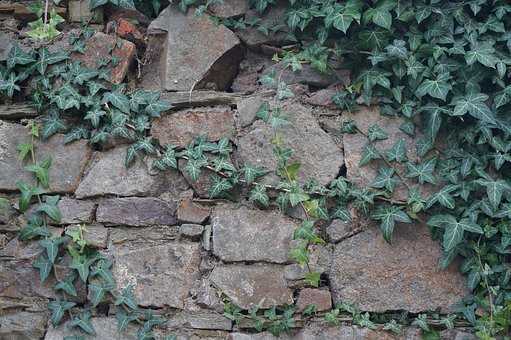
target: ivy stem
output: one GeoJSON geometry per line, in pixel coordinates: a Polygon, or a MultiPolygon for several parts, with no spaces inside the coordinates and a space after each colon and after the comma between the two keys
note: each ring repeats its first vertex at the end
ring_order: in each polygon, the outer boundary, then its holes
{"type": "MultiPolygon", "coordinates": [[[[482,275],[486,288],[488,291],[488,299],[490,310],[490,323],[493,324],[493,312],[494,308],[492,295],[488,281],[488,280],[486,275],[482,275]]],[[[484,273],[484,268],[482,262],[482,260],[480,254],[480,250],[479,246],[481,239],[481,235],[478,239],[476,251],[478,262],[479,265],[482,273],[484,273]]]]}
{"type": "Polygon", "coordinates": [[[44,21],[45,29],[47,29],[46,27],[48,20],[49,1],[50,0],[46,0],[45,3],[44,17],[44,21]]]}

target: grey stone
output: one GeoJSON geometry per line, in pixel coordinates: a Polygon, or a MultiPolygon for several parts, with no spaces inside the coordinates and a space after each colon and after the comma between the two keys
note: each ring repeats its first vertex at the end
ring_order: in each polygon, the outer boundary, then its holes
{"type": "Polygon", "coordinates": [[[249,9],[249,3],[245,0],[223,0],[222,3],[214,3],[207,8],[211,10],[214,15],[223,18],[229,18],[241,16],[245,14],[249,9]]]}
{"type": "Polygon", "coordinates": [[[322,73],[313,68],[310,64],[303,64],[301,70],[294,71],[288,67],[288,63],[284,61],[281,61],[265,71],[262,76],[267,75],[273,72],[279,76],[280,81],[287,85],[296,84],[304,84],[322,88],[327,87],[333,84],[349,84],[350,80],[350,73],[348,70],[340,69],[334,69],[332,72],[322,73]]]}
{"type": "MultiPolygon", "coordinates": [[[[85,140],[79,141],[64,145],[64,135],[58,134],[43,142],[37,142],[36,146],[38,159],[43,160],[49,157],[52,159],[52,165],[49,172],[50,183],[49,192],[68,193],[72,193],[78,185],[81,176],[90,158],[91,152],[85,140]]],[[[24,164],[18,160],[17,145],[30,142],[29,132],[26,127],[19,124],[11,123],[0,121],[0,191],[13,191],[17,190],[16,182],[20,180],[33,185],[35,182],[33,175],[24,169],[24,164]]]]}
{"type": "MultiPolygon", "coordinates": [[[[312,272],[316,272],[321,274],[328,271],[331,259],[332,252],[329,248],[319,245],[310,245],[309,248],[309,267],[312,272]]],[[[298,264],[294,263],[288,265],[284,267],[284,275],[287,280],[293,281],[300,280],[304,279],[309,271],[307,267],[300,267],[298,264]]]]}
{"type": "MultiPolygon", "coordinates": [[[[91,225],[85,225],[83,232],[83,237],[87,244],[92,247],[101,249],[107,247],[108,237],[108,229],[102,225],[96,224],[91,225]]],[[[73,225],[66,228],[69,230],[76,230],[81,227],[78,225],[73,225]]]]}
{"type": "Polygon", "coordinates": [[[204,90],[199,90],[195,91],[162,92],[160,98],[169,101],[173,107],[171,110],[176,109],[192,108],[212,106],[225,105],[229,106],[236,105],[237,101],[241,99],[241,95],[236,93],[204,90]]]}
{"type": "Polygon", "coordinates": [[[438,241],[432,240],[427,227],[418,225],[398,225],[393,235],[392,245],[387,243],[376,226],[372,226],[365,231],[347,239],[336,245],[330,270],[330,281],[334,302],[351,302],[357,304],[361,310],[376,312],[382,312],[388,310],[406,310],[414,313],[439,309],[445,313],[454,311],[454,305],[462,299],[468,292],[465,286],[465,280],[458,270],[456,260],[447,270],[439,270],[438,263],[442,252],[438,241]]]}
{"type": "Polygon", "coordinates": [[[238,207],[227,205],[214,208],[212,216],[213,240],[213,253],[224,261],[232,262],[239,261],[261,261],[277,263],[283,263],[288,262],[288,256],[291,246],[290,245],[296,225],[294,221],[276,212],[256,210],[249,209],[243,206],[238,207]]]}
{"type": "Polygon", "coordinates": [[[222,25],[215,25],[207,14],[196,16],[194,11],[188,11],[185,15],[174,6],[168,6],[148,28],[148,33],[165,36],[157,39],[162,46],[160,52],[155,52],[162,55],[154,58],[155,63],[145,68],[143,83],[143,87],[161,88],[168,91],[189,91],[193,88],[197,89],[206,88],[218,90],[224,90],[228,88],[237,72],[239,62],[244,54],[240,42],[234,33],[222,25]]]}
{"type": "Polygon", "coordinates": [[[62,197],[58,203],[58,207],[60,211],[62,216],[60,224],[70,224],[89,223],[92,221],[93,215],[95,208],[95,202],[77,200],[66,197],[62,197]]]}
{"type": "Polygon", "coordinates": [[[32,105],[22,104],[11,104],[7,105],[0,105],[0,118],[3,119],[10,120],[26,118],[33,118],[38,116],[39,114],[36,109],[32,105]]]}
{"type": "Polygon", "coordinates": [[[236,122],[239,127],[246,127],[253,123],[256,118],[256,114],[264,101],[261,96],[254,96],[252,97],[244,98],[237,103],[237,114],[235,118],[236,122]]]}
{"type": "Polygon", "coordinates": [[[44,337],[48,316],[44,313],[35,313],[20,311],[22,312],[9,312],[5,311],[0,316],[0,339],[11,340],[28,340],[39,339],[44,337]]]}
{"type": "Polygon", "coordinates": [[[133,284],[135,297],[140,305],[145,306],[161,307],[166,306],[183,309],[194,280],[198,278],[199,273],[198,269],[200,261],[199,247],[198,243],[180,241],[178,242],[168,242],[154,246],[150,243],[143,248],[143,244],[134,249],[119,247],[114,248],[114,256],[115,262],[113,271],[115,279],[122,288],[133,284]]]}
{"type": "Polygon", "coordinates": [[[180,201],[177,211],[177,215],[179,220],[183,222],[187,222],[200,224],[204,222],[209,218],[210,214],[210,209],[192,201],[191,199],[185,199],[180,201]]]}
{"type": "Polygon", "coordinates": [[[96,221],[109,225],[147,226],[160,225],[173,225],[177,223],[176,212],[177,207],[175,202],[168,202],[157,198],[149,197],[128,197],[124,198],[117,198],[100,200],[96,215],[96,221]]]}
{"type": "Polygon", "coordinates": [[[193,238],[198,238],[202,236],[204,227],[202,225],[192,224],[184,224],[180,226],[180,233],[185,236],[193,238]]]}
{"type": "Polygon", "coordinates": [[[372,330],[368,328],[361,328],[354,326],[326,327],[309,326],[299,332],[293,339],[298,340],[350,340],[397,340],[401,338],[394,335],[392,333],[379,330],[372,330]]]}
{"type": "Polygon", "coordinates": [[[199,306],[215,310],[221,313],[224,309],[223,304],[215,289],[211,286],[209,280],[203,278],[196,294],[196,302],[199,306]]]}
{"type": "MultiPolygon", "coordinates": [[[[382,152],[391,148],[399,139],[405,139],[407,151],[407,156],[410,161],[414,161],[418,160],[415,147],[415,139],[404,133],[399,128],[403,121],[399,118],[388,116],[384,116],[380,114],[378,107],[374,106],[370,107],[363,106],[355,113],[343,112],[342,117],[343,121],[353,120],[360,131],[366,134],[370,126],[376,124],[388,134],[388,138],[375,143],[376,149],[382,152]]],[[[345,161],[347,172],[347,178],[353,183],[361,187],[366,187],[372,183],[377,174],[379,167],[386,164],[379,160],[373,161],[362,167],[359,166],[363,151],[368,142],[367,138],[358,132],[357,134],[343,134],[343,140],[345,161]]],[[[393,197],[394,199],[407,201],[408,191],[404,184],[400,183],[395,189],[393,197]]],[[[428,184],[419,186],[423,194],[432,193],[433,187],[428,184]]],[[[398,170],[405,175],[404,166],[398,164],[398,170]]],[[[407,183],[412,186],[416,185],[416,181],[408,180],[407,183]]],[[[420,133],[416,133],[416,138],[421,137],[420,133]]]]}
{"type": "Polygon", "coordinates": [[[171,170],[153,175],[148,171],[149,165],[139,160],[127,169],[124,163],[127,146],[121,146],[105,152],[95,154],[94,161],[89,168],[87,173],[76,191],[76,198],[82,198],[106,195],[131,196],[147,196],[157,194],[163,192],[168,192],[177,196],[179,192],[188,188],[186,182],[179,172],[171,170]]]}
{"type": "Polygon", "coordinates": [[[232,322],[221,314],[209,311],[187,311],[181,313],[174,317],[167,323],[167,327],[174,328],[180,328],[185,327],[194,329],[215,330],[226,330],[228,331],[232,329],[232,322]]]}
{"type": "Polygon", "coordinates": [[[103,8],[99,7],[92,11],[90,9],[90,0],[70,0],[68,3],[68,18],[70,22],[79,22],[103,23],[103,8]]]}
{"type": "Polygon", "coordinates": [[[204,227],[204,231],[202,240],[202,244],[205,250],[210,251],[211,249],[211,241],[212,229],[211,225],[207,225],[204,227]]]}
{"type": "Polygon", "coordinates": [[[89,340],[95,339],[108,340],[137,340],[136,332],[137,332],[135,325],[129,325],[126,331],[119,333],[117,326],[117,320],[113,317],[93,317],[90,321],[96,332],[96,335],[92,336],[76,330],[76,328],[70,328],[66,322],[57,328],[50,326],[49,327],[44,340],[62,340],[65,336],[79,335],[84,336],[84,339],[89,340]]]}
{"type": "Polygon", "coordinates": [[[278,265],[267,265],[255,264],[253,265],[223,265],[215,267],[211,274],[210,279],[213,284],[222,292],[231,299],[234,304],[244,309],[249,309],[253,306],[260,304],[260,308],[268,308],[274,305],[292,304],[293,300],[292,291],[287,286],[283,274],[283,267],[278,265]]]}
{"type": "Polygon", "coordinates": [[[285,334],[284,334],[279,337],[277,337],[268,332],[264,332],[253,334],[244,333],[240,333],[236,332],[237,333],[233,333],[229,334],[229,340],[289,340],[292,338],[291,337],[285,334]]]}
{"type": "MultiPolygon", "coordinates": [[[[210,198],[210,190],[213,184],[212,176],[218,176],[215,172],[207,168],[202,168],[199,176],[197,180],[193,180],[187,172],[186,167],[188,161],[183,159],[179,159],[178,166],[183,176],[193,189],[196,195],[202,198],[210,198]]],[[[214,154],[209,160],[215,158],[214,154]]],[[[232,164],[232,159],[229,159],[231,162],[232,164]]]]}
{"type": "Polygon", "coordinates": [[[350,222],[345,222],[341,220],[335,218],[327,228],[326,230],[327,234],[329,237],[330,241],[335,243],[340,241],[349,236],[353,230],[352,226],[350,222]]]}
{"type": "MultiPolygon", "coordinates": [[[[323,131],[308,109],[297,103],[288,102],[283,105],[282,111],[289,116],[290,124],[280,128],[279,131],[285,144],[291,146],[294,152],[291,161],[298,161],[301,165],[299,176],[299,182],[304,183],[307,179],[314,178],[321,184],[325,185],[336,178],[344,161],[342,150],[337,146],[329,135],[323,131]]],[[[237,155],[242,162],[261,167],[271,171],[276,170],[277,163],[273,154],[271,141],[274,137],[274,131],[269,125],[261,121],[257,121],[252,125],[252,129],[238,138],[237,147],[237,155]]],[[[277,178],[270,178],[269,182],[276,182],[277,178]]]]}
{"type": "Polygon", "coordinates": [[[233,113],[229,107],[220,106],[212,108],[202,108],[182,110],[171,114],[164,115],[160,118],[155,119],[152,124],[151,134],[155,138],[163,145],[168,144],[172,144],[181,147],[185,147],[196,138],[201,135],[206,135],[209,141],[217,141],[224,137],[229,138],[233,136],[235,130],[233,113]]]}

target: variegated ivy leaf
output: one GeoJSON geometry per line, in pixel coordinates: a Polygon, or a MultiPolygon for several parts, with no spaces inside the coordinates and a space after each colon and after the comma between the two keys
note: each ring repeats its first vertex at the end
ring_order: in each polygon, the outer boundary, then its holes
{"type": "Polygon", "coordinates": [[[385,189],[392,193],[394,191],[395,187],[399,182],[398,178],[394,178],[395,171],[393,168],[383,167],[378,168],[378,174],[371,184],[372,187],[380,189],[386,188],[385,189]]]}
{"type": "Polygon", "coordinates": [[[362,152],[361,158],[359,162],[359,166],[363,166],[367,164],[372,160],[381,159],[381,156],[379,151],[371,144],[367,144],[364,148],[362,152]]]}
{"type": "Polygon", "coordinates": [[[52,314],[50,320],[53,326],[57,327],[61,321],[63,317],[65,312],[70,309],[76,305],[76,303],[62,300],[54,300],[56,301],[52,301],[48,304],[48,308],[52,311],[52,314]]]}
{"type": "Polygon", "coordinates": [[[80,314],[81,315],[76,316],[69,322],[68,326],[72,328],[73,327],[77,327],[79,328],[86,333],[91,335],[95,335],[96,333],[93,326],[91,322],[91,314],[89,311],[85,311],[80,314]]]}
{"type": "Polygon", "coordinates": [[[385,205],[378,208],[375,213],[371,217],[375,220],[380,221],[380,228],[383,234],[384,239],[388,242],[391,243],[392,236],[396,222],[410,223],[412,222],[409,216],[400,208],[396,206],[391,206],[385,205]]]}
{"type": "Polygon", "coordinates": [[[377,140],[384,140],[388,138],[388,135],[380,126],[376,124],[372,124],[368,129],[367,135],[369,140],[373,142],[377,140]]]}
{"type": "Polygon", "coordinates": [[[436,164],[436,157],[431,159],[427,160],[417,164],[410,162],[407,163],[407,171],[406,177],[412,178],[416,178],[420,184],[429,183],[434,184],[436,183],[436,179],[434,175],[434,172],[436,164]]]}
{"type": "Polygon", "coordinates": [[[502,195],[507,192],[511,191],[511,187],[506,181],[502,180],[478,180],[477,183],[482,186],[486,187],[486,191],[489,201],[495,210],[497,209],[500,204],[502,199],[502,195]]]}
{"type": "Polygon", "coordinates": [[[253,202],[256,202],[260,204],[264,207],[267,207],[269,204],[269,197],[266,192],[266,188],[265,185],[261,184],[256,184],[252,189],[249,194],[249,200],[253,202]]]}
{"type": "Polygon", "coordinates": [[[463,239],[464,231],[472,232],[473,233],[482,234],[483,232],[482,228],[478,225],[467,218],[464,218],[458,221],[454,216],[446,214],[447,215],[435,215],[431,217],[428,221],[428,225],[437,227],[444,228],[443,242],[443,246],[445,251],[449,251],[455,248],[463,239]]]}
{"type": "Polygon", "coordinates": [[[401,138],[401,139],[397,140],[390,150],[389,149],[386,153],[386,158],[391,162],[395,161],[396,162],[405,162],[407,159],[407,154],[406,143],[405,139],[401,138]]]}

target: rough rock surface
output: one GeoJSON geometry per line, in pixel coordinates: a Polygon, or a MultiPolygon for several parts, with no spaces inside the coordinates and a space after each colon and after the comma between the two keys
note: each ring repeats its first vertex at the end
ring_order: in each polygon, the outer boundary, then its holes
{"type": "Polygon", "coordinates": [[[333,84],[349,84],[350,80],[350,72],[346,70],[340,69],[327,73],[322,73],[313,68],[310,64],[303,64],[301,70],[294,71],[289,68],[287,62],[282,61],[267,69],[262,75],[267,75],[274,71],[279,77],[280,81],[287,85],[298,84],[305,84],[320,88],[329,86],[333,84]]]}
{"type": "Polygon", "coordinates": [[[238,127],[246,127],[253,123],[256,118],[256,114],[264,101],[261,96],[254,96],[246,98],[240,100],[237,104],[237,114],[235,118],[238,127]]]}
{"type": "Polygon", "coordinates": [[[326,232],[329,237],[330,242],[336,243],[342,240],[350,235],[353,229],[353,226],[351,222],[345,222],[341,220],[337,219],[336,219],[331,222],[331,224],[326,228],[326,232]]]}
{"type": "Polygon", "coordinates": [[[243,53],[240,42],[234,33],[222,25],[215,25],[207,14],[198,17],[191,9],[185,14],[173,6],[168,6],[159,16],[156,20],[152,22],[148,29],[150,33],[159,34],[166,34],[161,52],[159,64],[150,65],[145,73],[143,81],[144,87],[159,88],[170,91],[187,91],[191,89],[210,88],[218,90],[223,90],[227,89],[236,73],[243,53]]]}
{"type": "Polygon", "coordinates": [[[182,222],[198,223],[199,224],[205,222],[209,218],[210,214],[210,208],[205,207],[192,201],[193,200],[185,199],[180,202],[178,207],[177,212],[178,219],[182,222]]]}
{"type": "Polygon", "coordinates": [[[116,248],[114,252],[115,263],[113,272],[116,280],[121,287],[125,287],[132,283],[134,287],[134,293],[139,304],[144,306],[184,308],[185,299],[188,295],[194,280],[198,278],[198,268],[200,261],[198,243],[186,242],[182,240],[178,242],[170,242],[159,245],[148,245],[144,247],[140,246],[135,249],[116,248]],[[172,289],[167,285],[172,284],[172,289]]]}
{"type": "Polygon", "coordinates": [[[290,244],[293,237],[293,233],[296,228],[296,223],[290,219],[277,212],[266,212],[258,210],[253,210],[246,207],[224,206],[220,206],[215,208],[212,214],[213,242],[213,253],[221,259],[228,262],[245,261],[259,261],[279,263],[283,263],[288,262],[288,256],[290,249],[290,244]]]}
{"type": "Polygon", "coordinates": [[[60,211],[62,216],[60,224],[69,224],[88,223],[92,222],[92,220],[95,208],[95,203],[93,202],[76,200],[66,197],[62,197],[58,203],[58,207],[60,211]]]}
{"type": "Polygon", "coordinates": [[[305,288],[300,291],[297,302],[297,311],[302,312],[307,306],[312,305],[316,306],[316,311],[326,311],[332,309],[332,301],[330,291],[326,289],[319,289],[305,288]]]}
{"type": "MultiPolygon", "coordinates": [[[[96,248],[106,248],[108,240],[108,229],[102,225],[96,224],[86,224],[83,233],[83,237],[89,247],[90,246],[96,248]]],[[[69,229],[73,230],[78,229],[79,225],[68,226],[68,230],[69,229]]]]}
{"type": "Polygon", "coordinates": [[[337,244],[335,248],[330,270],[330,281],[334,302],[354,302],[363,310],[367,311],[382,312],[386,310],[406,310],[414,313],[419,312],[439,309],[444,312],[453,312],[453,307],[467,292],[465,286],[465,281],[454,262],[447,270],[440,270],[437,265],[441,255],[441,248],[437,241],[431,239],[429,232],[426,227],[418,225],[398,225],[393,235],[392,245],[388,244],[383,238],[380,231],[374,226],[337,244]]]}
{"type": "MultiPolygon", "coordinates": [[[[244,29],[238,30],[236,33],[241,40],[250,48],[255,48],[261,45],[274,45],[278,46],[289,40],[287,37],[287,32],[282,29],[276,32],[270,31],[267,35],[257,29],[257,26],[248,26],[244,29]]],[[[275,27],[280,26],[280,20],[285,14],[287,3],[288,2],[280,0],[276,6],[272,6],[266,11],[262,17],[256,10],[248,10],[244,19],[248,22],[260,19],[259,25],[266,27],[275,27]]]]}
{"type": "MultiPolygon", "coordinates": [[[[388,134],[388,138],[375,143],[376,149],[380,151],[389,150],[399,139],[404,139],[406,143],[407,153],[408,160],[413,161],[417,160],[415,145],[416,140],[405,133],[399,128],[403,121],[398,118],[380,115],[378,107],[367,107],[363,106],[360,110],[353,113],[343,112],[342,117],[343,121],[353,120],[358,128],[366,134],[370,126],[376,124],[388,134]]],[[[345,161],[347,170],[347,178],[352,182],[362,187],[370,185],[378,173],[378,168],[385,164],[378,161],[373,161],[361,168],[359,164],[364,148],[368,142],[367,138],[358,132],[357,134],[343,134],[343,140],[345,161]]],[[[408,196],[408,192],[404,184],[401,183],[396,187],[393,198],[406,201],[408,196]]],[[[424,194],[432,191],[431,185],[421,185],[420,187],[424,194]]],[[[410,185],[416,184],[416,182],[409,180],[410,185]]],[[[416,138],[421,137],[417,134],[416,138]]],[[[405,173],[404,169],[400,172],[405,173]]]]}
{"type": "MultiPolygon", "coordinates": [[[[59,134],[54,136],[47,141],[37,143],[36,147],[38,151],[37,155],[39,160],[43,160],[49,157],[52,159],[52,165],[49,172],[50,184],[49,192],[72,193],[77,187],[82,173],[90,157],[91,152],[87,145],[87,141],[79,141],[64,145],[64,136],[59,134]]],[[[16,182],[20,180],[30,183],[34,183],[33,175],[23,169],[24,165],[19,161],[17,147],[20,144],[29,142],[28,130],[22,125],[0,121],[0,191],[10,191],[17,190],[16,182]]]]}
{"type": "Polygon", "coordinates": [[[102,200],[99,205],[96,213],[98,222],[110,225],[148,226],[157,225],[172,225],[176,223],[177,219],[175,214],[177,207],[175,202],[167,202],[158,198],[148,197],[128,197],[124,198],[117,198],[102,200]]]}
{"type": "Polygon", "coordinates": [[[0,339],[12,340],[22,340],[39,339],[44,336],[48,317],[45,313],[19,312],[7,313],[2,312],[0,319],[0,339]]]}
{"type": "Polygon", "coordinates": [[[216,141],[224,137],[232,137],[235,131],[233,113],[228,107],[215,107],[213,108],[204,108],[183,110],[175,113],[165,115],[153,121],[151,132],[152,136],[158,139],[162,145],[171,144],[181,147],[185,147],[196,138],[201,135],[207,136],[209,141],[216,141]]]}
{"type": "Polygon", "coordinates": [[[214,15],[222,18],[226,18],[237,17],[242,15],[246,13],[249,9],[249,5],[248,1],[244,0],[225,0],[221,3],[214,3],[209,6],[209,10],[211,10],[214,15]]]}
{"type": "Polygon", "coordinates": [[[118,58],[118,63],[114,67],[109,64],[108,66],[111,73],[110,79],[112,83],[118,84],[123,81],[128,71],[129,67],[135,56],[136,52],[136,48],[134,44],[128,41],[118,38],[114,36],[105,34],[101,32],[96,32],[91,38],[86,41],[86,46],[85,53],[72,53],[72,60],[77,60],[82,62],[84,66],[94,69],[98,67],[99,63],[102,59],[109,59],[113,57],[118,58]]]}
{"type": "Polygon", "coordinates": [[[276,265],[255,265],[228,265],[218,266],[214,268],[211,274],[210,279],[214,286],[216,287],[231,299],[233,303],[244,309],[248,309],[253,306],[261,303],[260,308],[268,308],[274,305],[278,305],[289,304],[293,302],[292,291],[286,286],[286,282],[283,275],[283,267],[276,265]]]}
{"type": "MultiPolygon", "coordinates": [[[[286,145],[292,146],[294,153],[292,159],[301,163],[299,181],[303,183],[310,178],[316,178],[320,184],[325,185],[336,178],[344,161],[343,154],[341,150],[327,133],[323,131],[308,109],[297,103],[289,102],[284,105],[283,110],[288,115],[290,124],[278,129],[286,145]]],[[[241,135],[238,140],[238,157],[245,163],[262,167],[271,171],[276,169],[276,161],[272,151],[273,146],[271,142],[274,133],[272,128],[267,124],[261,121],[256,121],[249,132],[241,135]]]]}
{"type": "Polygon", "coordinates": [[[127,147],[123,146],[112,149],[106,152],[97,152],[87,173],[81,182],[76,192],[76,198],[83,198],[106,195],[131,196],[146,196],[163,192],[168,192],[177,196],[180,190],[185,190],[188,186],[182,176],[176,171],[167,171],[163,174],[159,173],[152,175],[148,169],[149,165],[137,160],[135,164],[126,169],[124,162],[127,147]]]}
{"type": "MultiPolygon", "coordinates": [[[[117,328],[117,320],[113,317],[95,317],[91,319],[91,323],[97,334],[94,336],[85,336],[84,339],[89,340],[95,339],[108,340],[116,340],[120,339],[127,340],[137,340],[136,332],[136,328],[130,325],[127,330],[120,334],[117,328]]],[[[62,340],[65,336],[84,335],[84,333],[71,329],[65,323],[57,328],[54,328],[50,326],[43,340],[62,340]]]]}

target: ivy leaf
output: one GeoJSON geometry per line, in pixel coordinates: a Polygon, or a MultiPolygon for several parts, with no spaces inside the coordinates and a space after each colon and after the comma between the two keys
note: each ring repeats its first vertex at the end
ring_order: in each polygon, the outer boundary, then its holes
{"type": "Polygon", "coordinates": [[[64,243],[63,242],[63,238],[58,237],[60,238],[49,238],[39,241],[39,243],[46,251],[47,256],[50,262],[53,264],[55,263],[55,260],[58,254],[60,244],[64,243]]]}
{"type": "Polygon", "coordinates": [[[232,188],[233,187],[231,183],[226,178],[222,178],[216,175],[212,175],[211,177],[212,181],[211,188],[210,186],[209,192],[210,198],[214,198],[218,197],[226,191],[232,188]]]}
{"type": "Polygon", "coordinates": [[[303,221],[299,228],[296,229],[294,233],[293,239],[297,240],[299,239],[307,241],[310,243],[315,244],[322,244],[326,242],[320,237],[316,234],[316,233],[314,229],[314,222],[309,220],[304,220],[306,221],[303,221]]]}
{"type": "Polygon", "coordinates": [[[376,124],[372,124],[368,129],[367,135],[369,140],[373,142],[377,140],[384,140],[388,138],[388,134],[380,127],[376,124]]]}
{"type": "Polygon", "coordinates": [[[21,229],[18,237],[24,241],[32,239],[39,237],[49,237],[50,233],[48,229],[44,224],[43,218],[39,215],[35,214],[29,218],[27,225],[21,229]]]}
{"type": "Polygon", "coordinates": [[[115,301],[115,306],[124,305],[133,310],[136,310],[138,307],[133,291],[133,286],[129,285],[122,290],[115,301]]]}
{"type": "Polygon", "coordinates": [[[92,266],[89,277],[99,277],[105,282],[108,284],[114,284],[114,279],[111,270],[112,263],[108,259],[102,258],[101,258],[92,266]]]}
{"type": "Polygon", "coordinates": [[[81,68],[78,68],[76,73],[74,73],[73,78],[73,83],[75,84],[82,85],[87,81],[99,75],[98,71],[84,67],[79,67],[81,68]]]}
{"type": "Polygon", "coordinates": [[[436,227],[445,228],[443,239],[443,246],[445,251],[447,252],[455,248],[463,239],[464,230],[466,231],[479,234],[483,234],[483,231],[481,227],[467,218],[464,218],[459,221],[457,221],[455,217],[451,215],[435,215],[428,220],[428,225],[434,226],[436,227]]]}
{"type": "Polygon", "coordinates": [[[132,9],[136,9],[136,8],[134,4],[133,0],[117,0],[118,2],[118,6],[123,8],[132,9]]]}
{"type": "Polygon", "coordinates": [[[428,183],[435,184],[436,180],[433,172],[435,168],[436,164],[436,158],[432,158],[421,163],[417,164],[411,162],[407,163],[407,169],[408,171],[406,177],[411,178],[418,178],[418,182],[421,184],[428,183]]]}
{"type": "Polygon", "coordinates": [[[491,45],[486,43],[480,44],[472,44],[470,51],[466,52],[465,58],[467,65],[473,65],[476,61],[483,65],[491,68],[495,68],[495,65],[498,59],[495,55],[495,49],[491,45]]]}
{"type": "Polygon", "coordinates": [[[248,184],[252,184],[257,178],[262,176],[266,174],[268,172],[263,169],[263,168],[250,165],[250,164],[246,163],[243,168],[242,170],[244,175],[245,180],[248,184]]]}
{"type": "Polygon", "coordinates": [[[130,322],[132,322],[138,320],[138,315],[133,313],[129,314],[122,308],[118,308],[116,312],[117,326],[119,332],[124,332],[127,328],[130,322]]]}
{"type": "Polygon", "coordinates": [[[305,275],[305,280],[304,278],[305,283],[313,287],[319,287],[320,281],[320,273],[318,272],[310,272],[305,275]]]}
{"type": "Polygon", "coordinates": [[[487,196],[494,210],[497,210],[501,202],[503,193],[511,191],[510,185],[506,181],[502,180],[493,181],[487,180],[478,180],[477,183],[481,185],[486,187],[487,196]]]}
{"type": "Polygon", "coordinates": [[[164,100],[157,100],[159,101],[154,101],[149,103],[145,108],[145,112],[152,117],[160,117],[161,112],[164,112],[170,110],[173,106],[168,102],[164,100]]]}
{"type": "Polygon", "coordinates": [[[472,116],[484,122],[492,124],[497,124],[493,113],[490,109],[485,103],[488,99],[488,95],[481,93],[473,93],[467,95],[464,97],[457,100],[455,104],[454,112],[453,114],[457,116],[461,116],[468,112],[472,116]]]}
{"type": "Polygon", "coordinates": [[[388,30],[390,30],[390,29],[392,22],[392,17],[391,13],[387,10],[385,9],[381,9],[377,8],[374,13],[372,17],[372,21],[377,25],[388,30]]]}
{"type": "Polygon", "coordinates": [[[430,196],[425,207],[429,209],[432,205],[438,202],[441,205],[449,209],[454,209],[455,205],[455,203],[454,199],[451,194],[451,193],[457,189],[458,189],[458,185],[449,185],[445,186],[439,191],[430,196]]]}
{"type": "Polygon", "coordinates": [[[89,270],[91,265],[96,261],[96,257],[90,258],[88,258],[88,257],[84,255],[80,255],[72,258],[72,261],[69,267],[72,269],[75,269],[78,273],[81,279],[84,283],[86,283],[89,276],[89,270]]]}
{"type": "Polygon", "coordinates": [[[100,123],[101,117],[105,116],[106,112],[102,110],[98,107],[94,107],[91,111],[88,111],[84,118],[85,120],[89,120],[94,128],[98,128],[100,123]]]}
{"type": "Polygon", "coordinates": [[[93,326],[91,322],[91,312],[87,311],[82,312],[79,316],[75,316],[69,323],[69,327],[77,327],[84,331],[86,333],[91,335],[95,335],[96,334],[93,326]]]}
{"type": "Polygon", "coordinates": [[[447,82],[448,78],[449,78],[447,74],[443,74],[438,76],[436,80],[427,79],[422,82],[417,89],[415,93],[419,98],[423,97],[427,94],[434,98],[437,98],[446,101],[447,94],[451,91],[452,85],[447,82]]]}
{"type": "Polygon", "coordinates": [[[5,91],[8,97],[13,97],[14,93],[14,91],[19,91],[22,89],[15,83],[18,81],[18,77],[12,71],[9,76],[8,80],[4,80],[0,78],[0,91],[5,91]]]}
{"type": "Polygon", "coordinates": [[[39,212],[44,213],[54,221],[59,224],[61,220],[61,213],[59,208],[58,207],[58,202],[60,198],[59,196],[44,196],[45,202],[38,205],[36,212],[39,212]]]}
{"type": "Polygon", "coordinates": [[[364,148],[362,152],[361,158],[359,162],[359,166],[363,166],[367,164],[371,161],[374,160],[382,158],[378,150],[371,144],[367,144],[364,148]]]}
{"type": "Polygon", "coordinates": [[[66,127],[64,123],[57,114],[51,114],[44,119],[44,122],[41,135],[43,139],[47,139],[51,136],[57,133],[66,129],[66,127]]]}
{"type": "Polygon", "coordinates": [[[399,182],[395,177],[394,179],[395,170],[392,168],[384,167],[380,167],[378,171],[378,174],[374,180],[371,185],[372,187],[380,189],[384,188],[390,192],[392,193],[394,191],[395,187],[399,182]]]}
{"type": "Polygon", "coordinates": [[[53,267],[53,262],[48,259],[45,255],[42,254],[32,263],[33,267],[39,269],[40,278],[41,284],[42,282],[43,284],[50,274],[53,267]]]}
{"type": "Polygon", "coordinates": [[[186,164],[185,169],[186,172],[190,177],[192,181],[197,181],[199,177],[201,172],[201,168],[206,165],[207,165],[207,161],[203,159],[189,159],[186,164]]]}
{"type": "Polygon", "coordinates": [[[263,207],[267,207],[269,204],[269,197],[266,192],[266,187],[262,184],[258,184],[250,191],[249,196],[249,200],[253,202],[257,202],[263,206],[263,207]]]}
{"type": "Polygon", "coordinates": [[[51,166],[51,162],[52,164],[51,158],[47,158],[47,159],[40,163],[28,165],[29,166],[25,166],[25,170],[30,172],[34,174],[39,182],[44,188],[48,188],[49,186],[49,169],[51,166]]]}
{"type": "Polygon", "coordinates": [[[50,320],[53,326],[56,328],[62,319],[66,311],[70,309],[76,305],[74,302],[72,302],[61,300],[54,300],[56,301],[52,301],[48,304],[48,308],[52,311],[52,314],[50,320]]]}
{"type": "Polygon", "coordinates": [[[92,10],[103,5],[107,4],[109,0],[90,0],[89,5],[91,10],[92,10]]]}
{"type": "Polygon", "coordinates": [[[270,107],[268,102],[263,102],[256,113],[256,117],[262,120],[267,123],[269,122],[270,116],[270,107]]]}
{"type": "Polygon", "coordinates": [[[26,65],[35,62],[36,60],[31,53],[27,53],[18,46],[20,45],[14,44],[10,51],[8,55],[7,61],[7,65],[8,69],[12,69],[13,68],[17,65],[26,65]]]}
{"type": "Polygon", "coordinates": [[[129,114],[130,112],[130,104],[129,100],[127,96],[117,91],[115,92],[107,92],[105,93],[103,98],[103,102],[107,102],[111,103],[114,107],[118,109],[124,113],[129,114]]]}
{"type": "Polygon", "coordinates": [[[88,297],[92,305],[92,307],[95,307],[103,301],[107,293],[113,289],[113,285],[109,283],[101,282],[93,282],[88,285],[88,297]]]}
{"type": "Polygon", "coordinates": [[[76,276],[73,271],[73,273],[67,277],[64,281],[59,281],[55,286],[55,290],[58,291],[62,290],[63,291],[67,294],[71,296],[76,297],[77,296],[77,292],[74,283],[76,276]]]}
{"type": "Polygon", "coordinates": [[[406,143],[405,139],[401,138],[402,139],[397,140],[390,150],[388,150],[386,154],[387,158],[390,162],[394,161],[399,162],[403,162],[407,160],[407,156],[406,143]]]}
{"type": "Polygon", "coordinates": [[[167,145],[163,154],[162,157],[155,161],[153,164],[154,167],[162,171],[164,171],[171,168],[176,169],[177,169],[177,161],[174,146],[170,145],[167,145]]]}
{"type": "Polygon", "coordinates": [[[372,218],[380,222],[380,228],[382,231],[384,239],[389,243],[391,243],[392,236],[396,221],[397,222],[410,223],[412,222],[408,215],[398,207],[394,206],[386,206],[379,207],[376,212],[372,216],[372,218]]]}

